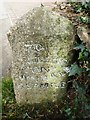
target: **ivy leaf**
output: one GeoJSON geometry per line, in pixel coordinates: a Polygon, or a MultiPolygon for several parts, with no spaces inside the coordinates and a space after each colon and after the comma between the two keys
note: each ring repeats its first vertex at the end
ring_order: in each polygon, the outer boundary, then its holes
{"type": "Polygon", "coordinates": [[[86,51],[83,53],[85,58],[88,58],[88,51],[86,51]]]}
{"type": "Polygon", "coordinates": [[[90,73],[89,72],[88,77],[90,77],[90,73]]]}
{"type": "Polygon", "coordinates": [[[82,52],[79,53],[79,58],[77,59],[82,60],[82,59],[87,60],[88,58],[88,52],[86,51],[82,52]]]}
{"type": "Polygon", "coordinates": [[[67,114],[68,115],[72,114],[71,113],[71,108],[66,109],[65,111],[67,114]]]}
{"type": "Polygon", "coordinates": [[[79,54],[79,59],[78,57],[79,61],[81,59],[83,59],[83,55],[81,51],[79,54]]]}
{"type": "Polygon", "coordinates": [[[82,10],[82,8],[80,6],[76,11],[76,12],[80,13],[82,10]]]}
{"type": "Polygon", "coordinates": [[[80,75],[82,71],[83,70],[79,67],[78,66],[77,64],[72,64],[70,68],[70,71],[69,76],[72,76],[78,74],[76,75],[80,75]]]}
{"type": "Polygon", "coordinates": [[[89,64],[88,62],[88,67],[90,70],[90,62],[88,60],[89,64]]]}
{"type": "Polygon", "coordinates": [[[90,111],[90,105],[88,105],[87,104],[86,109],[90,111]]]}
{"type": "Polygon", "coordinates": [[[76,50],[81,50],[81,52],[83,52],[85,48],[86,47],[82,44],[79,44],[75,47],[73,48],[76,50]]]}

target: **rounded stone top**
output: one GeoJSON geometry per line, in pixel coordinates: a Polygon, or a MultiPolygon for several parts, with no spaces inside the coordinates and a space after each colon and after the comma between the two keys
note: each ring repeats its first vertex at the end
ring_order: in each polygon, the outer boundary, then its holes
{"type": "Polygon", "coordinates": [[[19,34],[21,36],[26,35],[30,36],[37,35],[50,36],[57,35],[61,35],[63,37],[64,34],[64,37],[68,35],[69,35],[70,32],[73,33],[73,26],[70,20],[67,18],[58,14],[57,12],[53,12],[53,11],[47,9],[47,7],[39,7],[37,8],[36,8],[30,11],[18,20],[15,25],[11,28],[9,34],[8,32],[8,37],[10,36],[19,34]]]}

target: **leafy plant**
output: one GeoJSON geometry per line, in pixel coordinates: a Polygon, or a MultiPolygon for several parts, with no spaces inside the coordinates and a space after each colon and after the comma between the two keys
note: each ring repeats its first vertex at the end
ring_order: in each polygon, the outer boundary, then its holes
{"type": "Polygon", "coordinates": [[[72,6],[73,12],[74,12],[78,14],[79,12],[79,16],[77,17],[77,21],[81,23],[87,24],[87,26],[90,22],[90,17],[89,19],[90,15],[90,0],[84,1],[86,0],[81,0],[81,2],[77,2],[76,0],[72,1],[74,0],[70,0],[71,8],[72,6]]]}
{"type": "Polygon", "coordinates": [[[86,23],[86,24],[90,23],[90,18],[86,16],[85,17],[81,16],[77,16],[79,17],[76,19],[78,19],[80,23],[86,23]]]}
{"type": "Polygon", "coordinates": [[[83,120],[87,118],[88,119],[90,118],[89,113],[90,115],[90,105],[89,101],[90,102],[88,97],[87,96],[87,90],[89,87],[90,79],[89,75],[90,77],[90,59],[89,57],[90,53],[88,49],[86,47],[84,43],[83,45],[82,41],[79,45],[78,41],[75,45],[74,50],[78,51],[78,53],[79,53],[76,61],[72,64],[71,65],[69,75],[69,79],[71,79],[72,83],[72,88],[70,93],[67,97],[66,106],[64,110],[64,111],[66,115],[68,120],[83,119],[83,120]],[[73,89],[73,93],[72,91],[73,89]],[[79,110],[79,114],[78,112],[79,110]]]}
{"type": "Polygon", "coordinates": [[[83,12],[88,12],[90,9],[90,0],[87,1],[87,2],[83,0],[80,2],[78,2],[75,0],[74,1],[70,0],[70,2],[73,8],[74,12],[78,13],[83,12]]]}
{"type": "Polygon", "coordinates": [[[76,74],[79,75],[81,74],[82,70],[78,65],[74,63],[74,64],[71,65],[70,69],[69,76],[76,75],[76,74]]]}
{"type": "Polygon", "coordinates": [[[85,97],[86,91],[87,86],[86,88],[86,86],[82,85],[76,81],[75,80],[73,86],[74,92],[74,96],[72,100],[71,99],[70,97],[72,96],[69,96],[66,104],[66,108],[64,109],[65,115],[66,113],[67,120],[75,120],[78,119],[76,120],[81,119],[83,120],[87,118],[88,120],[90,116],[89,117],[90,111],[90,103],[89,105],[88,100],[86,96],[85,97]]]}

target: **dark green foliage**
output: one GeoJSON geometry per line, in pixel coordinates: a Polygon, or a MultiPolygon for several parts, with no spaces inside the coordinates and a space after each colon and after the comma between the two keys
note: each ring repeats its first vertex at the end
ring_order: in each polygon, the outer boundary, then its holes
{"type": "Polygon", "coordinates": [[[66,103],[64,110],[64,111],[66,115],[68,120],[76,120],[80,119],[84,120],[85,119],[89,120],[90,118],[90,96],[89,98],[90,93],[86,91],[90,91],[90,87],[89,89],[90,83],[90,56],[89,57],[90,53],[89,51],[86,47],[85,44],[81,43],[83,42],[79,43],[77,42],[75,45],[74,50],[76,50],[76,54],[78,50],[78,54],[79,53],[76,61],[72,64],[71,65],[69,75],[69,81],[70,79],[72,83],[72,87],[69,93],[66,98],[67,98],[66,103]]]}
{"type": "Polygon", "coordinates": [[[78,19],[80,23],[84,23],[89,24],[90,22],[90,18],[87,16],[82,17],[84,16],[80,16],[76,19],[78,19]]]}
{"type": "Polygon", "coordinates": [[[71,5],[73,9],[73,12],[78,13],[76,14],[81,13],[83,14],[79,14],[81,15],[77,17],[77,19],[80,23],[89,24],[90,22],[90,0],[88,0],[88,2],[83,1],[79,2],[70,2],[71,5]]]}
{"type": "Polygon", "coordinates": [[[85,120],[85,119],[88,120],[90,119],[89,113],[90,115],[90,105],[89,101],[85,95],[86,93],[86,89],[87,87],[83,85],[82,85],[76,81],[74,81],[73,85],[74,93],[71,95],[69,95],[67,96],[66,105],[64,108],[64,111],[67,117],[67,120],[82,120],[80,119],[85,120]]]}
{"type": "Polygon", "coordinates": [[[79,51],[79,55],[76,61],[76,62],[71,65],[70,70],[69,76],[76,75],[76,74],[79,75],[82,73],[87,76],[90,74],[90,56],[89,58],[90,53],[88,49],[87,49],[83,43],[79,44],[77,43],[75,47],[74,46],[74,50],[79,51]]]}
{"type": "Polygon", "coordinates": [[[88,0],[88,2],[83,1],[81,2],[71,2],[71,4],[74,10],[74,12],[78,13],[82,12],[86,12],[87,13],[90,9],[90,0],[88,0]]]}
{"type": "Polygon", "coordinates": [[[79,68],[77,64],[72,64],[70,68],[69,76],[76,75],[76,74],[79,75],[81,74],[82,70],[80,67],[79,68]]]}

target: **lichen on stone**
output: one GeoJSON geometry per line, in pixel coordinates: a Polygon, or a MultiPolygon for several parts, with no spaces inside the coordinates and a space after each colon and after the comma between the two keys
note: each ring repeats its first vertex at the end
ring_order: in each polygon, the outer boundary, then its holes
{"type": "Polygon", "coordinates": [[[68,66],[68,62],[71,57],[68,53],[70,53],[73,45],[74,39],[74,31],[72,23],[66,18],[60,15],[45,8],[35,8],[35,9],[29,12],[21,18],[18,21],[14,27],[10,29],[11,33],[8,37],[10,44],[12,48],[13,54],[12,75],[14,85],[14,89],[17,102],[20,103],[38,103],[44,100],[49,100],[53,101],[57,100],[58,95],[62,96],[65,91],[66,87],[65,82],[67,78],[68,66]]]}

